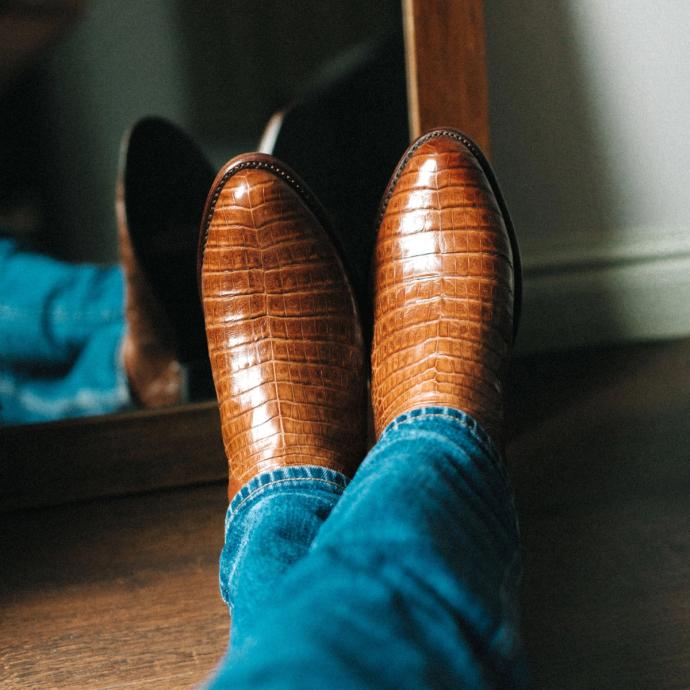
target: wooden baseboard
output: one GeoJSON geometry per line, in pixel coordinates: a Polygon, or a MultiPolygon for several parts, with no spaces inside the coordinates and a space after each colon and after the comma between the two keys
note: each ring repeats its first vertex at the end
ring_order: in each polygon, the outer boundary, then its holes
{"type": "Polygon", "coordinates": [[[632,232],[612,246],[575,245],[570,247],[542,247],[537,251],[525,250],[523,317],[517,347],[518,354],[539,351],[690,336],[690,240],[680,234],[645,229],[632,232]]]}

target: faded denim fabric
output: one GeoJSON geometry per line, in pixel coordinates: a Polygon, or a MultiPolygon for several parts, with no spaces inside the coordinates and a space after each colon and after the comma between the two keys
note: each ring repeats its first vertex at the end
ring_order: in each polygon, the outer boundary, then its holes
{"type": "Polygon", "coordinates": [[[122,271],[119,267],[103,267],[86,264],[71,264],[33,253],[21,251],[12,240],[0,237],[0,423],[35,422],[116,411],[130,406],[132,402],[121,358],[121,345],[124,333],[124,287],[122,271]]]}
{"type": "Polygon", "coordinates": [[[344,492],[345,478],[318,468],[290,468],[255,478],[230,505],[226,526],[226,543],[221,560],[221,590],[233,614],[230,648],[209,688],[257,689],[464,688],[528,688],[528,677],[519,632],[517,593],[521,565],[518,531],[511,489],[497,450],[479,424],[464,412],[440,407],[412,411],[391,422],[344,492]]]}
{"type": "Polygon", "coordinates": [[[230,610],[233,622],[233,644],[240,645],[242,631],[249,628],[257,612],[270,603],[275,588],[286,571],[308,551],[319,529],[327,518],[350,480],[339,472],[316,466],[296,466],[276,470],[255,477],[242,488],[233,499],[227,513],[225,529],[226,539],[220,562],[220,577],[221,593],[230,610]]]}

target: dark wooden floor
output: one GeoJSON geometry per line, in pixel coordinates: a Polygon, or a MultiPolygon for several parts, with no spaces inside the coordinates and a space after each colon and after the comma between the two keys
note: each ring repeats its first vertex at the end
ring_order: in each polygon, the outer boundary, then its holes
{"type": "MultiPolygon", "coordinates": [[[[525,550],[524,632],[538,689],[690,688],[690,341],[522,359],[515,364],[510,395],[510,463],[519,505],[525,550]]],[[[0,517],[0,688],[187,688],[204,678],[222,654],[227,638],[227,617],[217,594],[217,554],[222,541],[224,486],[211,484],[6,513],[0,517]]]]}
{"type": "Polygon", "coordinates": [[[0,594],[0,688],[51,688],[80,689],[131,688],[162,689],[190,688],[204,677],[224,651],[227,638],[227,614],[217,592],[217,556],[222,542],[224,489],[219,485],[126,498],[104,499],[95,502],[3,515],[2,535],[3,573],[0,594]]]}
{"type": "Polygon", "coordinates": [[[523,599],[525,635],[539,689],[690,688],[690,342],[566,355],[549,360],[520,361],[513,384],[514,436],[509,452],[522,526],[525,555],[523,599]]]}

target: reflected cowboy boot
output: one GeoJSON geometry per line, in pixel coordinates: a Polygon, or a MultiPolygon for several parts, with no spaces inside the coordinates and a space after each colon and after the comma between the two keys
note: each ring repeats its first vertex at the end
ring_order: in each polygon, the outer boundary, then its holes
{"type": "Polygon", "coordinates": [[[123,359],[133,398],[144,407],[155,407],[212,396],[212,386],[203,327],[203,318],[196,285],[196,252],[198,241],[198,229],[206,196],[214,175],[213,169],[195,143],[173,124],[158,118],[145,118],[137,123],[122,139],[116,191],[116,205],[121,259],[126,284],[126,333],[123,344],[123,359]]]}

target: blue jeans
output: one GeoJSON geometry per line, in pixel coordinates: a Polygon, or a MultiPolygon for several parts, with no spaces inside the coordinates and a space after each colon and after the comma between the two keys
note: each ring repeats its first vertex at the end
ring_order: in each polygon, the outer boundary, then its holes
{"type": "Polygon", "coordinates": [[[132,403],[121,357],[121,345],[125,329],[123,276],[120,268],[68,263],[21,250],[10,239],[0,238],[0,423],[38,422],[68,417],[112,412],[129,407],[132,403]]]}
{"type": "Polygon", "coordinates": [[[522,688],[529,684],[518,630],[517,589],[520,572],[519,538],[511,489],[497,451],[478,423],[466,414],[449,408],[427,408],[402,415],[388,426],[350,483],[338,472],[316,467],[298,467],[279,470],[253,478],[233,499],[227,513],[225,545],[221,557],[221,590],[232,616],[230,648],[209,687],[242,690],[274,689],[437,688],[522,688]]]}

